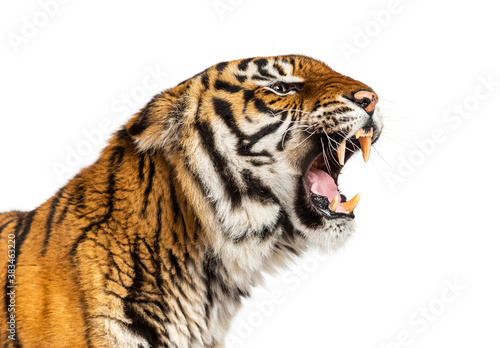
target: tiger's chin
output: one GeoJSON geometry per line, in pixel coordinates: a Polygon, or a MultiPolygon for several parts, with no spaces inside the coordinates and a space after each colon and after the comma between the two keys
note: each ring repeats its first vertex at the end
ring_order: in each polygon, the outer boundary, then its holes
{"type": "Polygon", "coordinates": [[[355,219],[344,219],[340,218],[327,224],[321,229],[307,234],[307,238],[309,247],[324,252],[329,252],[335,249],[341,248],[355,232],[357,225],[355,219]]]}

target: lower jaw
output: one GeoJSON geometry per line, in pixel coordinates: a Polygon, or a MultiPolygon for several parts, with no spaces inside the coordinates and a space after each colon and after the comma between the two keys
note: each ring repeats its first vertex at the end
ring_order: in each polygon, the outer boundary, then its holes
{"type": "Polygon", "coordinates": [[[327,219],[336,219],[341,218],[354,219],[355,215],[351,212],[352,213],[335,212],[330,209],[328,200],[326,197],[310,192],[310,198],[311,204],[318,212],[320,214],[327,219]]]}
{"type": "MultiPolygon", "coordinates": [[[[301,224],[312,229],[321,229],[327,223],[332,222],[335,220],[342,221],[354,219],[354,214],[336,213],[329,209],[328,203],[318,206],[313,201],[312,194],[301,181],[297,181],[297,197],[294,202],[294,211],[301,224]]],[[[325,201],[329,200],[325,197],[323,197],[325,201]]]]}

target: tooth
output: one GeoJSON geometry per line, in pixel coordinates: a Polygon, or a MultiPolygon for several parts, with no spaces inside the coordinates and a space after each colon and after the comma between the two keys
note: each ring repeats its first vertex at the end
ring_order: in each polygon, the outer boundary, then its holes
{"type": "Polygon", "coordinates": [[[355,136],[357,140],[361,135],[362,133],[362,129],[358,129],[360,130],[356,131],[355,136]]]}
{"type": "Polygon", "coordinates": [[[364,161],[367,162],[370,156],[371,148],[371,136],[367,135],[368,136],[363,136],[358,139],[360,143],[361,148],[363,155],[364,161]]]}
{"type": "Polygon", "coordinates": [[[346,146],[346,141],[344,140],[341,144],[337,150],[337,152],[339,163],[340,165],[344,165],[345,154],[346,146]]]}
{"type": "Polygon", "coordinates": [[[316,168],[318,167],[318,164],[316,160],[313,164],[313,167],[316,168]]]}
{"type": "Polygon", "coordinates": [[[360,198],[360,193],[357,194],[357,195],[353,197],[350,201],[344,203],[340,203],[340,206],[344,208],[347,212],[348,214],[352,212],[355,209],[359,202],[360,198]]]}
{"type": "Polygon", "coordinates": [[[339,203],[339,197],[337,194],[333,199],[329,206],[330,209],[334,212],[335,212],[339,203]]]}

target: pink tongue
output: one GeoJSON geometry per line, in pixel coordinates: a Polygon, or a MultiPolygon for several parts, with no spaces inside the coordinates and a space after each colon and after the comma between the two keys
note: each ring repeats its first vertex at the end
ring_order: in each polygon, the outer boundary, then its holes
{"type": "Polygon", "coordinates": [[[330,203],[336,195],[340,195],[338,191],[337,187],[332,177],[324,171],[313,167],[311,167],[306,176],[306,180],[311,187],[311,191],[316,194],[322,195],[327,197],[330,203]]]}
{"type": "MultiPolygon", "coordinates": [[[[311,168],[306,175],[306,180],[310,188],[311,192],[323,196],[327,197],[329,202],[331,202],[335,196],[339,196],[339,203],[340,201],[340,194],[333,178],[328,174],[325,171],[312,167],[311,168]]],[[[345,211],[345,209],[339,205],[336,210],[338,212],[345,211]]]]}

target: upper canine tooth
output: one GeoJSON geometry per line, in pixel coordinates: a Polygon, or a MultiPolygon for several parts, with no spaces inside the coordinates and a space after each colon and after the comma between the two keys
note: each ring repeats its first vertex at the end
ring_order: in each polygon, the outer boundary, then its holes
{"type": "Polygon", "coordinates": [[[337,152],[339,163],[340,165],[344,165],[345,154],[346,146],[346,141],[344,140],[341,144],[337,150],[337,152]]]}
{"type": "Polygon", "coordinates": [[[342,203],[340,203],[340,207],[341,206],[346,210],[348,214],[352,212],[355,209],[359,202],[360,198],[360,193],[359,193],[353,197],[350,201],[342,203]]]}
{"type": "Polygon", "coordinates": [[[358,139],[360,143],[361,148],[363,155],[364,161],[367,162],[370,156],[371,148],[371,135],[366,135],[368,136],[363,136],[358,139]]]}

